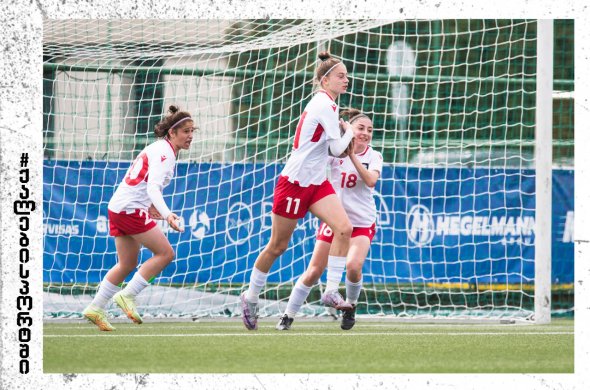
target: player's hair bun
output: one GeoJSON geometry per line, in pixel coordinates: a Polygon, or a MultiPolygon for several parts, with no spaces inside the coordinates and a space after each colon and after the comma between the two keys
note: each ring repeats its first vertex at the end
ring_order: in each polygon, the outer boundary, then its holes
{"type": "Polygon", "coordinates": [[[325,61],[332,57],[328,51],[323,51],[318,54],[318,58],[323,61],[325,61]]]}

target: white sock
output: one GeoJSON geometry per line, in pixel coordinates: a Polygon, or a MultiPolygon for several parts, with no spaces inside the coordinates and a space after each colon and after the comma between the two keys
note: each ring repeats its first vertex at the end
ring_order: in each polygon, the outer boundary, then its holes
{"type": "Polygon", "coordinates": [[[136,272],[127,286],[123,289],[122,293],[126,295],[132,296],[134,297],[138,295],[143,289],[150,284],[143,278],[139,272],[136,272]]]}
{"type": "Polygon", "coordinates": [[[300,277],[296,283],[290,295],[286,310],[285,312],[289,317],[294,318],[307,298],[312,288],[305,285],[300,277]]]}
{"type": "Polygon", "coordinates": [[[111,283],[105,278],[101,283],[97,292],[91,304],[105,310],[107,304],[114,295],[119,291],[120,291],[120,287],[117,286],[111,283]]]}
{"type": "Polygon", "coordinates": [[[358,298],[359,298],[362,286],[362,277],[361,275],[361,279],[357,282],[356,283],[349,281],[347,277],[345,282],[346,290],[346,299],[348,303],[355,304],[358,302],[358,298]]]}
{"type": "Polygon", "coordinates": [[[327,275],[327,280],[326,287],[324,293],[334,290],[338,290],[346,264],[346,257],[332,256],[328,256],[327,275]]]}
{"type": "Polygon", "coordinates": [[[259,270],[255,267],[253,268],[250,279],[249,287],[246,293],[246,298],[249,302],[253,303],[257,303],[259,300],[259,295],[263,287],[265,286],[268,275],[268,273],[265,273],[259,270]]]}

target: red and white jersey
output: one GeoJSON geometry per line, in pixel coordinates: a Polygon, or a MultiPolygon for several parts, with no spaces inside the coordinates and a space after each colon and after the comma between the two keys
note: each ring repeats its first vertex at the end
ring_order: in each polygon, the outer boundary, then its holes
{"type": "MultiPolygon", "coordinates": [[[[330,169],[331,182],[340,199],[353,227],[370,227],[375,223],[377,214],[375,201],[373,195],[374,189],[366,185],[355,167],[349,157],[342,158],[330,157],[329,163],[330,169]]],[[[374,150],[371,146],[367,146],[364,152],[356,155],[361,163],[370,171],[382,172],[383,159],[381,153],[374,150]]]]}
{"type": "Polygon", "coordinates": [[[176,156],[172,144],[166,139],[160,139],[144,148],[134,161],[128,170],[123,180],[119,185],[108,205],[108,209],[116,213],[124,211],[131,212],[136,209],[140,209],[147,210],[152,203],[147,191],[148,182],[157,185],[161,192],[170,182],[173,177],[176,163],[176,156]]]}
{"type": "Polygon", "coordinates": [[[327,92],[320,90],[308,103],[298,122],[292,152],[281,174],[288,178],[289,182],[298,184],[302,187],[306,187],[312,184],[318,185],[326,180],[326,167],[328,159],[328,140],[341,138],[339,122],[339,109],[337,105],[327,92]]]}

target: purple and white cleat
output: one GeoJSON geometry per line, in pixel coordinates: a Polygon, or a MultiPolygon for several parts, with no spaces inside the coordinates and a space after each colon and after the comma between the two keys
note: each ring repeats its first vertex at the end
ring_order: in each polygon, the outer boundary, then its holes
{"type": "Polygon", "coordinates": [[[240,296],[241,305],[242,309],[242,319],[245,326],[248,330],[257,330],[258,310],[258,303],[252,303],[247,300],[245,295],[247,291],[244,291],[240,296]]]}
{"type": "Polygon", "coordinates": [[[332,307],[338,310],[345,311],[349,311],[353,309],[353,307],[350,303],[346,302],[337,290],[332,290],[322,296],[321,301],[324,305],[332,307]]]}

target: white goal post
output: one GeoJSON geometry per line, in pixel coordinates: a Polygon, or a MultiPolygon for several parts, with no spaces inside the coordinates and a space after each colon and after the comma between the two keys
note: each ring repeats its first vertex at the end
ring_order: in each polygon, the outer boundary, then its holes
{"type": "MultiPolygon", "coordinates": [[[[385,165],[375,193],[379,210],[378,231],[363,270],[364,284],[359,303],[359,314],[374,318],[479,319],[549,322],[551,317],[551,218],[553,33],[552,20],[45,20],[43,29],[44,169],[43,191],[44,239],[43,266],[45,318],[81,318],[80,311],[89,303],[105,273],[117,262],[113,238],[108,236],[107,203],[135,155],[153,140],[153,128],[171,103],[193,113],[198,130],[190,150],[181,151],[175,179],[164,192],[166,203],[184,220],[186,231],[180,235],[161,224],[178,256],[138,298],[139,308],[147,318],[239,317],[239,294],[246,286],[255,258],[268,240],[273,186],[290,150],[298,118],[314,91],[312,80],[319,50],[328,49],[346,64],[351,81],[349,92],[339,97],[339,106],[358,108],[374,119],[373,147],[383,153],[385,165]]],[[[288,251],[274,264],[261,300],[261,316],[276,316],[284,310],[291,288],[309,263],[318,221],[310,215],[300,221],[288,251]]],[[[325,275],[302,309],[301,316],[330,315],[319,302],[325,275]]],[[[110,316],[123,316],[113,305],[109,307],[110,316]]],[[[148,250],[141,250],[140,262],[150,257],[148,250]]]]}
{"type": "Polygon", "coordinates": [[[551,232],[552,220],[552,153],[553,130],[552,122],[553,110],[553,20],[538,20],[537,57],[537,93],[536,116],[536,130],[535,135],[536,205],[543,205],[536,207],[535,274],[535,322],[541,324],[549,323],[551,319],[551,258],[552,248],[551,244],[552,236],[551,232]]]}

